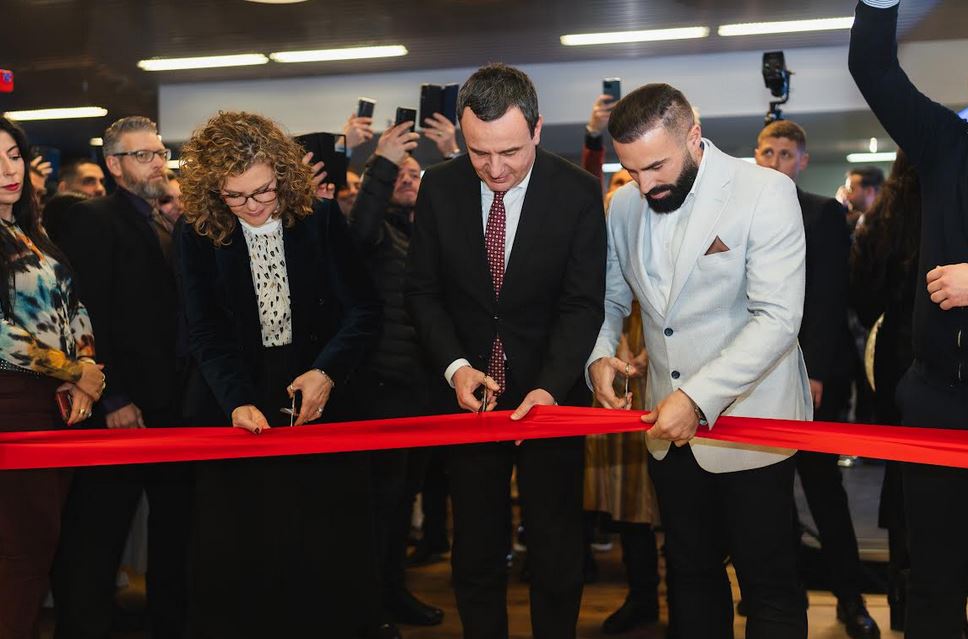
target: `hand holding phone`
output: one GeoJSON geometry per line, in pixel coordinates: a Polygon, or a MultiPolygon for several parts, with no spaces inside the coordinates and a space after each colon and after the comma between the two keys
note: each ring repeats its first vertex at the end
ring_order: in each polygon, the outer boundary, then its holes
{"type": "Polygon", "coordinates": [[[411,122],[410,132],[415,132],[417,115],[417,111],[415,109],[403,107],[397,107],[394,126],[397,126],[406,122],[411,122]]]}

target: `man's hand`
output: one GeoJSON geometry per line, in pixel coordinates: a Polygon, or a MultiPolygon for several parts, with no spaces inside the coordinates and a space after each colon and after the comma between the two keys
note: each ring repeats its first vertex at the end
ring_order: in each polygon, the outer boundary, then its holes
{"type": "Polygon", "coordinates": [[[821,405],[824,385],[822,381],[811,379],[809,381],[810,389],[813,405],[815,409],[821,405]]]}
{"type": "Polygon", "coordinates": [[[231,415],[233,427],[242,428],[254,434],[258,435],[264,430],[268,430],[270,427],[265,417],[258,408],[253,405],[244,405],[238,407],[233,410],[231,415]]]}
{"type": "Polygon", "coordinates": [[[354,114],[351,114],[344,126],[342,131],[345,136],[347,149],[354,149],[371,139],[374,135],[372,128],[373,119],[370,117],[358,117],[354,114]]]}
{"type": "Polygon", "coordinates": [[[686,445],[695,435],[699,424],[692,400],[682,390],[676,390],[660,402],[655,410],[641,418],[644,423],[654,425],[647,433],[650,438],[673,441],[676,446],[686,445]]]}
{"type": "Polygon", "coordinates": [[[550,406],[556,404],[554,397],[547,391],[539,388],[532,391],[526,395],[524,399],[517,409],[512,413],[511,418],[514,422],[524,418],[529,412],[534,405],[545,405],[550,406]]]}
{"type": "Polygon", "coordinates": [[[434,113],[431,117],[424,120],[422,124],[423,128],[423,135],[434,142],[442,156],[446,158],[461,152],[456,140],[456,128],[454,124],[443,115],[439,113],[434,113]]]}
{"type": "Polygon", "coordinates": [[[475,369],[470,366],[463,366],[454,373],[452,379],[458,403],[462,409],[475,412],[480,411],[482,402],[475,395],[477,389],[484,385],[488,389],[486,411],[493,411],[497,402],[497,394],[500,388],[497,382],[483,372],[475,369]]]}
{"type": "Polygon", "coordinates": [[[324,183],[327,173],[324,169],[324,162],[320,161],[312,165],[313,152],[307,152],[302,159],[302,163],[310,167],[313,174],[311,182],[313,186],[315,197],[318,199],[333,199],[335,195],[335,185],[331,183],[324,183]]]}
{"type": "Polygon", "coordinates": [[[968,262],[937,267],[927,273],[927,287],[931,301],[939,305],[942,310],[949,310],[953,308],[968,306],[968,262]]]}
{"type": "Polygon", "coordinates": [[[598,359],[590,365],[588,370],[595,397],[602,406],[613,409],[625,409],[631,405],[631,394],[623,398],[618,397],[614,391],[614,382],[616,374],[635,376],[637,372],[636,367],[616,357],[604,357],[598,359]]]}
{"type": "Polygon", "coordinates": [[[617,103],[608,94],[602,94],[595,101],[587,126],[588,132],[596,136],[602,135],[607,126],[611,112],[617,103]]]}
{"type": "Polygon", "coordinates": [[[412,150],[418,146],[419,134],[409,131],[410,123],[402,123],[384,131],[379,138],[374,154],[382,157],[399,166],[412,150]]]}
{"type": "Polygon", "coordinates": [[[293,381],[287,389],[288,395],[292,398],[297,391],[302,393],[302,400],[298,417],[293,424],[297,426],[318,419],[322,414],[335,384],[328,374],[315,369],[302,374],[293,381]]]}
{"type": "Polygon", "coordinates": [[[145,428],[141,411],[135,404],[130,403],[106,415],[106,424],[109,429],[134,429],[145,428]]]}

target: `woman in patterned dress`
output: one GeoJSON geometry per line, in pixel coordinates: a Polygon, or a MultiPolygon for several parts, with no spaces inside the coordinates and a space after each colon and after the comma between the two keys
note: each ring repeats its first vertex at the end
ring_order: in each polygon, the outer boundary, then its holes
{"type": "MultiPolygon", "coordinates": [[[[30,146],[21,128],[0,116],[0,431],[48,430],[76,424],[90,416],[93,403],[99,399],[106,383],[100,365],[95,363],[91,323],[74,290],[67,261],[42,230],[32,184],[27,173],[30,146]],[[55,398],[59,393],[66,406],[63,419],[55,398]]],[[[0,638],[15,639],[36,637],[39,612],[48,587],[48,575],[59,535],[61,509],[70,479],[69,471],[56,469],[0,470],[0,638]]]]}

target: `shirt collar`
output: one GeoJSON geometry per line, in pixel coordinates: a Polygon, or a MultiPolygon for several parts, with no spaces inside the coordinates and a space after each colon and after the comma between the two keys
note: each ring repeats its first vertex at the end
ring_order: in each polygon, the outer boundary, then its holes
{"type": "MultiPolygon", "coordinates": [[[[534,161],[524,179],[516,186],[506,192],[505,197],[510,194],[527,190],[534,167],[534,161]]],[[[481,180],[481,196],[493,196],[494,191],[491,190],[483,180],[481,180]]]]}
{"type": "Polygon", "coordinates": [[[126,196],[139,214],[149,220],[154,207],[144,199],[119,185],[120,192],[126,196]]]}
{"type": "Polygon", "coordinates": [[[282,222],[281,218],[271,217],[260,226],[256,227],[249,224],[240,218],[238,220],[245,232],[246,230],[249,234],[259,236],[271,235],[279,231],[282,226],[282,222]]]}

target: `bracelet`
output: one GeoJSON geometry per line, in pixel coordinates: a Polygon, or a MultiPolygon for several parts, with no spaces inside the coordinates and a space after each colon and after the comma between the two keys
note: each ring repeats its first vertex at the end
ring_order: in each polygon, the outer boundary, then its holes
{"type": "Polygon", "coordinates": [[[335,381],[326,372],[321,369],[315,368],[316,369],[311,369],[313,370],[320,373],[321,374],[330,381],[330,383],[334,388],[335,386],[335,381]]]}

